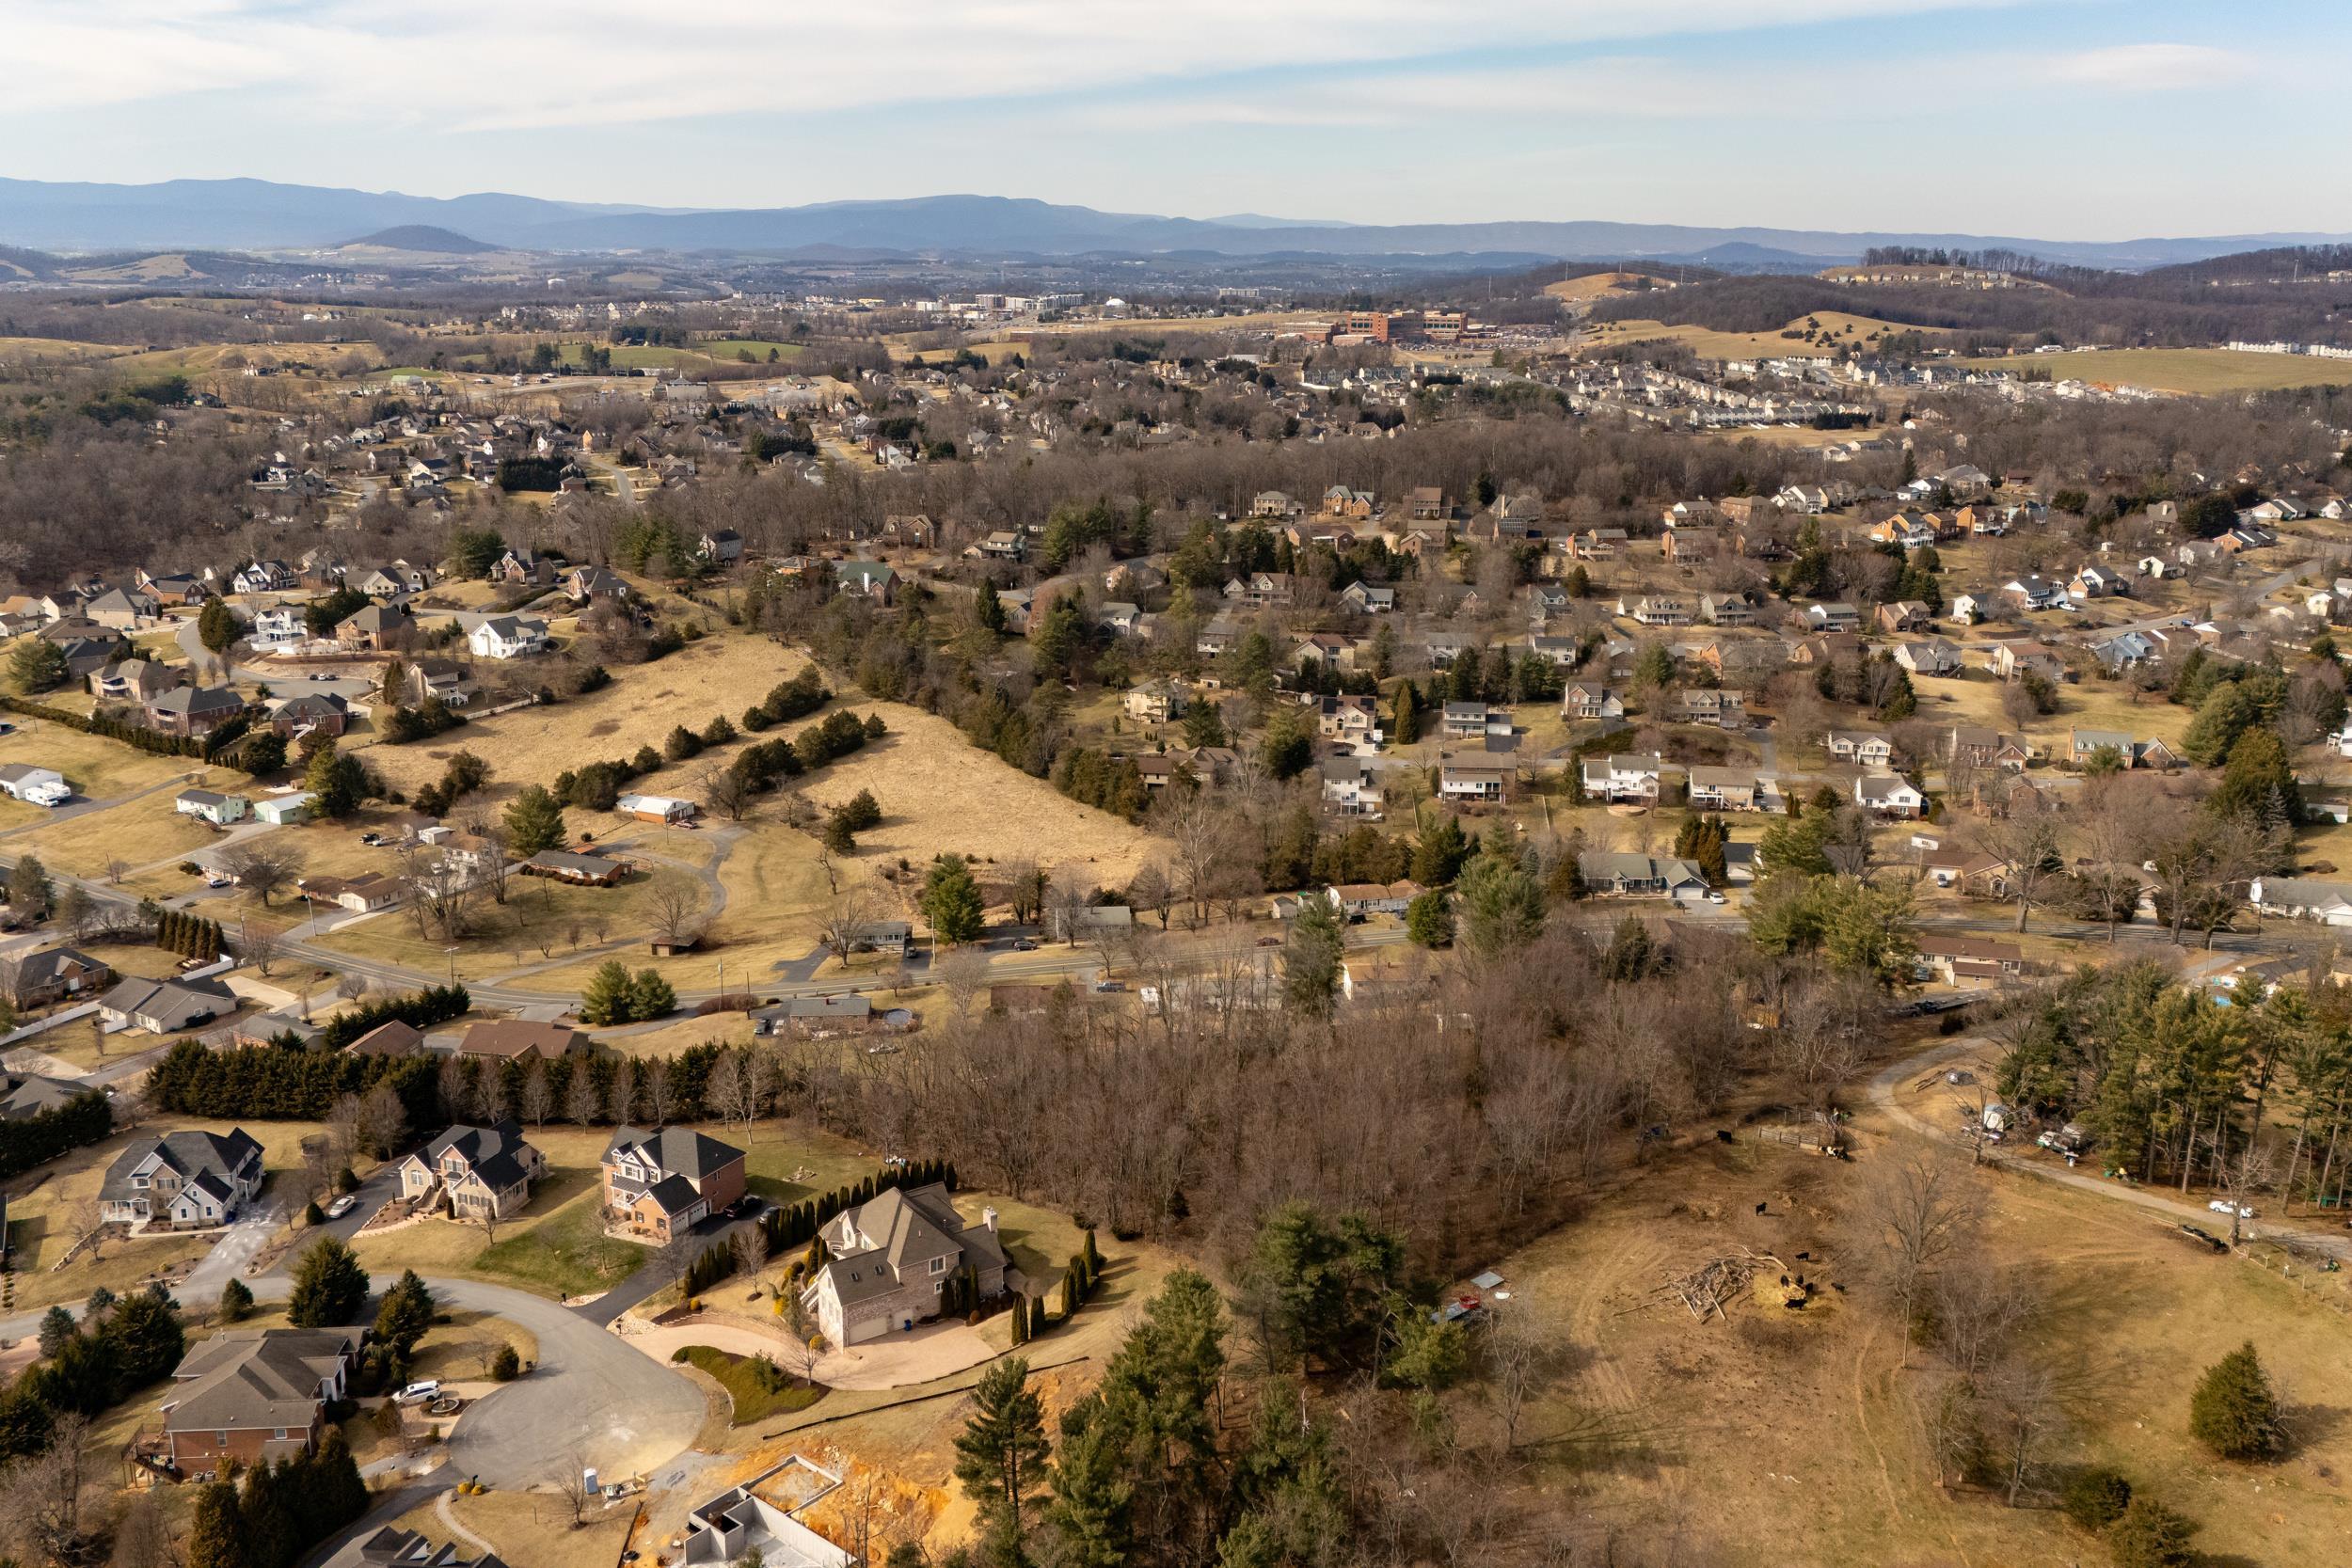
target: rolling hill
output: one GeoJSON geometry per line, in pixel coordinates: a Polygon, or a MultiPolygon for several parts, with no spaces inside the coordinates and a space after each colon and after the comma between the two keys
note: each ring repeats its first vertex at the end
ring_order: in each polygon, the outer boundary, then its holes
{"type": "Polygon", "coordinates": [[[473,255],[498,251],[501,246],[478,240],[447,229],[431,225],[402,225],[381,230],[346,243],[341,249],[377,249],[436,255],[473,255]]]}

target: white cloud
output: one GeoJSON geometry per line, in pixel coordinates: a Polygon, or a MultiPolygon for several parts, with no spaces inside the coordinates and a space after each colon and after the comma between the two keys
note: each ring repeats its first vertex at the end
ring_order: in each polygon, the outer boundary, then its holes
{"type": "Polygon", "coordinates": [[[2250,55],[2216,47],[2177,43],[2151,42],[2097,49],[2062,56],[2051,61],[2043,72],[2050,80],[2109,90],[2131,92],[2162,91],[2226,84],[2251,78],[2259,67],[2250,55]]]}
{"type": "MultiPolygon", "coordinates": [[[[518,0],[415,0],[391,8],[373,0],[0,0],[0,36],[8,42],[11,90],[0,112],[53,112],[199,93],[266,93],[267,103],[221,105],[222,123],[280,109],[311,120],[436,123],[463,130],[580,126],[794,111],[826,113],[928,102],[1062,94],[1172,85],[1252,71],[1390,66],[1427,56],[1494,52],[1502,61],[1534,48],[1594,45],[2011,4],[2013,0],[1456,0],[1438,9],[1418,0],[1195,0],[1178,6],[1126,0],[703,0],[655,8],[638,0],[577,0],[559,8],[518,0]]],[[[1277,76],[1256,123],[1280,123],[1287,88],[1277,76]]]]}

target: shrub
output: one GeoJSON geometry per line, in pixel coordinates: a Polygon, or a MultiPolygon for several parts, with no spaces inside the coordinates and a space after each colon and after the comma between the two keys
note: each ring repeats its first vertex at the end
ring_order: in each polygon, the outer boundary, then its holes
{"type": "Polygon", "coordinates": [[[520,1374],[520,1357],[512,1343],[501,1344],[493,1356],[490,1366],[490,1374],[494,1381],[501,1383],[511,1382],[520,1374]]]}
{"type": "Polygon", "coordinates": [[[2117,1568],[2186,1568],[2196,1558],[2189,1544],[2198,1528],[2193,1521],[2145,1496],[2135,1497],[2109,1530],[2107,1539],[2117,1568]]]}
{"type": "Polygon", "coordinates": [[[2128,1481],[2117,1471],[2104,1466],[2090,1466],[2075,1473],[2065,1485],[2059,1504],[2069,1520],[2092,1532],[2102,1531],[2121,1518],[2132,1501],[2133,1490],[2128,1481]]]}

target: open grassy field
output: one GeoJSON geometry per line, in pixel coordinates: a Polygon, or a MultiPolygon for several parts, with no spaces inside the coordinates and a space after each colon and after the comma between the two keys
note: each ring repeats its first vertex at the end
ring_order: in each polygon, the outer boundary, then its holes
{"type": "MultiPolygon", "coordinates": [[[[632,871],[621,883],[610,888],[581,887],[541,878],[511,877],[505,904],[481,900],[473,911],[471,927],[453,955],[437,932],[427,935],[405,911],[390,911],[334,931],[320,940],[321,945],[342,953],[446,975],[453,967],[460,980],[476,980],[530,964],[537,964],[617,938],[644,935],[648,928],[649,911],[666,877],[684,875],[657,868],[632,871]]],[[[589,970],[603,959],[601,955],[582,961],[589,970]]],[[[297,907],[286,906],[298,919],[297,907]]]]}
{"type": "MultiPolygon", "coordinates": [[[[806,658],[761,638],[719,634],[694,642],[652,664],[614,669],[612,684],[598,691],[553,705],[529,707],[467,724],[427,742],[400,747],[369,746],[363,754],[396,786],[409,790],[439,777],[449,757],[463,749],[487,759],[494,769],[490,798],[501,799],[526,784],[551,782],[557,774],[590,761],[628,756],[644,744],[659,749],[671,729],[682,722],[698,730],[721,713],[734,721],[774,685],[798,673],[806,658]]],[[[726,761],[730,749],[706,753],[688,768],[696,773],[726,761]]]]}
{"type": "MultiPolygon", "coordinates": [[[[194,758],[156,756],[117,742],[37,719],[21,721],[16,732],[0,736],[0,764],[19,763],[50,768],[62,774],[78,797],[102,800],[177,781],[190,782],[207,770],[194,758]]],[[[54,817],[48,810],[0,798],[0,830],[54,817]]],[[[163,809],[169,810],[169,797],[163,798],[163,809]]]]}
{"type": "MultiPolygon", "coordinates": [[[[1844,1560],[1896,1563],[2105,1560],[2048,1506],[2008,1508],[1995,1494],[1937,1486],[1921,1449],[1920,1350],[1906,1354],[1892,1324],[1869,1307],[1858,1266],[1839,1251],[1842,1215],[1888,1147],[1867,1137],[1852,1164],[1816,1160],[1752,1141],[1690,1149],[1574,1225],[1496,1264],[1512,1297],[1502,1307],[1551,1331],[1565,1361],[1520,1425],[1526,1494],[1574,1490],[1585,1513],[1682,1526],[1731,1560],[1844,1560]],[[1840,1283],[1801,1313],[1742,1297],[1721,1319],[1701,1324],[1657,1289],[1670,1275],[1741,1247],[1769,1251],[1816,1279],[1840,1283]]],[[[2043,1306],[2025,1336],[2031,1356],[2057,1374],[2064,1415],[2048,1451],[2060,1464],[2113,1463],[2138,1486],[2203,1522],[2200,1544],[2234,1565],[2303,1563],[2341,1556],[2345,1524],[2338,1477],[2352,1456],[2352,1434],[2336,1416],[2352,1393],[2352,1340],[2339,1275],[2316,1296],[2244,1260],[2193,1251],[2153,1215],[2019,1176],[1979,1179],[1986,1221],[1970,1255],[2014,1264],[2031,1279],[2043,1306]],[[2201,1369],[2250,1336],[2283,1384],[2300,1443],[2284,1463],[2266,1469],[2220,1465],[2195,1449],[2185,1432],[2188,1390],[2201,1369]]]]}
{"type": "Polygon", "coordinates": [[[60,1271],[55,1267],[72,1243],[97,1218],[96,1200],[107,1166],[132,1142],[168,1129],[189,1128],[225,1132],[239,1125],[262,1143],[269,1184],[262,1199],[297,1210],[301,1140],[324,1131],[319,1124],[303,1122],[230,1123],[175,1117],[165,1123],[150,1123],[72,1152],[12,1182],[8,1214],[12,1243],[16,1249],[16,1307],[23,1309],[82,1300],[102,1284],[119,1294],[201,1256],[218,1239],[211,1235],[162,1235],[107,1243],[95,1258],[87,1250],[60,1271]]]}
{"type": "Polygon", "coordinates": [[[1654,320],[1640,319],[1592,324],[1587,329],[1587,343],[1604,348],[1629,342],[1665,341],[1681,343],[1701,358],[1717,359],[1834,356],[1846,348],[1862,346],[1881,336],[1915,332],[1932,337],[1946,329],[1923,327],[1840,311],[1823,311],[1790,321],[1783,330],[1804,332],[1809,323],[1818,324],[1820,335],[1811,341],[1775,332],[1730,334],[1688,325],[1668,325],[1654,320]]]}
{"type": "MultiPolygon", "coordinates": [[[[177,861],[219,841],[222,833],[202,819],[176,812],[173,802],[179,789],[167,787],[102,811],[68,817],[22,835],[20,842],[33,848],[52,869],[93,879],[103,879],[110,864],[119,861],[134,870],[177,861]]],[[[156,759],[172,761],[201,778],[201,787],[229,791],[250,786],[246,776],[225,769],[206,769],[191,759],[156,759]]]]}
{"type": "Polygon", "coordinates": [[[2196,396],[2318,386],[2352,384],[2352,361],[2292,355],[2234,351],[2218,348],[2132,348],[2017,356],[1963,361],[1988,369],[2046,372],[2055,378],[2111,386],[2136,387],[2196,396]]]}
{"type": "MultiPolygon", "coordinates": [[[[2194,713],[2190,710],[2121,683],[2091,680],[2060,685],[2058,712],[2029,720],[2022,731],[2029,741],[2055,756],[2064,756],[2070,728],[2128,731],[2140,737],[2157,736],[2177,748],[2194,713]]],[[[1938,724],[1980,724],[2013,733],[2016,729],[2001,712],[2006,685],[1985,672],[1972,672],[1961,679],[1923,678],[1915,682],[1920,718],[1938,724]]]]}
{"type": "Polygon", "coordinates": [[[1639,272],[1617,270],[1560,280],[1545,286],[1544,293],[1565,301],[1582,303],[1639,291],[1649,281],[1649,276],[1639,272]]]}

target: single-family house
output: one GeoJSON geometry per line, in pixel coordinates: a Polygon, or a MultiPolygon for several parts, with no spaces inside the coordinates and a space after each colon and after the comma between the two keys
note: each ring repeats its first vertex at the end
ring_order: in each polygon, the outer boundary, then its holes
{"type": "Polygon", "coordinates": [[[1709,886],[1701,869],[1694,863],[1683,859],[1635,852],[1584,851],[1578,856],[1578,878],[1586,891],[1597,894],[1632,896],[1703,897],[1709,886]]]}
{"type": "Polygon", "coordinates": [[[1943,638],[1899,641],[1891,651],[1891,656],[1900,667],[1915,675],[1947,677],[1959,675],[1963,669],[1963,657],[1957,645],[1943,638]]]}
{"type": "Polygon", "coordinates": [[[841,561],[834,563],[834,589],[838,594],[864,598],[885,607],[895,604],[899,579],[895,568],[882,562],[867,561],[841,561]]]}
{"type": "Polygon", "coordinates": [[[1851,603],[1836,602],[1815,602],[1805,608],[1804,614],[1806,624],[1814,629],[1828,632],[1854,632],[1860,625],[1860,613],[1851,603]]]}
{"type": "Polygon", "coordinates": [[[0,764],[0,791],[22,802],[48,807],[59,805],[72,797],[72,791],[63,775],[53,769],[22,763],[0,764]]]}
{"type": "Polygon", "coordinates": [[[21,1012],[48,1006],[111,986],[116,973],[105,963],[71,947],[58,947],[24,954],[0,969],[8,983],[0,991],[10,1006],[21,1012]]]}
{"type": "Polygon", "coordinates": [[[2015,944],[1970,936],[1923,930],[1917,940],[1918,969],[1923,975],[1931,975],[1947,985],[1956,985],[1964,980],[2016,978],[2024,974],[2024,954],[2015,944]]]}
{"type": "Polygon", "coordinates": [[[2179,755],[2160,737],[2137,738],[2124,732],[2074,728],[2070,730],[2069,759],[2077,766],[2086,766],[2103,750],[2112,752],[2122,767],[2169,768],[2179,765],[2179,755]]]}
{"type": "Polygon", "coordinates": [[[745,1151],[687,1128],[672,1127],[651,1132],[626,1125],[616,1129],[600,1161],[604,1213],[609,1233],[660,1246],[738,1202],[745,1193],[745,1151]]]}
{"type": "Polygon", "coordinates": [[[598,599],[624,603],[633,597],[633,592],[626,581],[608,568],[600,565],[582,565],[571,569],[561,577],[562,589],[566,597],[583,605],[598,599]]]}
{"type": "Polygon", "coordinates": [[[868,1031],[878,1021],[870,998],[860,994],[835,994],[832,995],[787,997],[773,1005],[752,1010],[749,1015],[755,1036],[788,1036],[805,1039],[821,1039],[868,1031]]]}
{"type": "Polygon", "coordinates": [[[795,1517],[795,1511],[809,1506],[838,1483],[838,1478],[794,1454],[778,1466],[725,1491],[688,1511],[680,1561],[688,1568],[742,1568],[755,1561],[771,1568],[856,1568],[862,1560],[795,1517]]]}
{"type": "Polygon", "coordinates": [[[548,626],[543,619],[513,615],[490,616],[477,623],[468,634],[468,648],[477,657],[502,660],[532,656],[545,652],[548,644],[548,626]]]}
{"type": "Polygon", "coordinates": [[[1892,765],[1894,747],[1890,737],[1875,732],[1838,731],[1832,730],[1824,735],[1825,748],[1832,758],[1874,770],[1882,770],[1892,765]]]}
{"type": "Polygon", "coordinates": [[[246,701],[230,688],[183,686],[159,693],[143,705],[148,726],[167,734],[184,736],[205,736],[245,712],[246,701]]]}
{"type": "Polygon", "coordinates": [[[485,1061],[527,1060],[534,1056],[547,1062],[587,1053],[589,1038],[580,1030],[558,1022],[516,1018],[481,1021],[470,1025],[458,1043],[457,1055],[485,1061]]]}
{"type": "Polygon", "coordinates": [[[524,1138],[518,1123],[509,1119],[488,1127],[451,1126],[419,1151],[408,1154],[398,1166],[401,1196],[413,1204],[431,1197],[447,1205],[452,1217],[462,1222],[512,1217],[527,1205],[532,1182],[546,1172],[546,1162],[540,1151],[524,1138]]]}
{"type": "Polygon", "coordinates": [[[1676,721],[1723,728],[1739,728],[1746,723],[1745,694],[1738,690],[1713,688],[1683,688],[1676,692],[1667,716],[1676,721]]]}
{"type": "Polygon", "coordinates": [[[697,802],[681,798],[635,793],[619,796],[614,808],[621,815],[639,821],[675,825],[691,821],[698,812],[697,802]]]}
{"type": "Polygon", "coordinates": [[[1583,758],[1581,772],[1581,785],[1585,796],[1612,802],[1655,803],[1660,798],[1668,767],[1656,755],[1612,754],[1583,758]]]}
{"type": "Polygon", "coordinates": [[[1907,818],[1918,816],[1925,808],[1925,797],[1904,778],[1892,774],[1868,774],[1855,779],[1853,799],[1865,809],[1884,816],[1907,818]]]}
{"type": "Polygon", "coordinates": [[[1468,758],[1440,760],[1438,792],[1441,799],[1469,803],[1496,803],[1509,799],[1517,769],[1508,759],[1468,758]]]}
{"type": "Polygon", "coordinates": [[[250,809],[250,801],[242,796],[192,787],[179,793],[174,803],[176,814],[198,817],[217,826],[225,827],[246,818],[250,809]]]}
{"type": "Polygon", "coordinates": [[[519,870],[523,875],[544,877],[578,886],[610,887],[619,883],[628,868],[622,862],[603,856],[556,849],[539,851],[520,863],[519,870]]]}
{"type": "Polygon", "coordinates": [[[98,1194],[101,1219],[140,1229],[208,1229],[228,1224],[261,1189],[264,1177],[262,1145],[240,1128],[224,1134],[187,1129],[133,1140],[109,1165],[98,1194]]]}
{"type": "Polygon", "coordinates": [[[240,1004],[234,993],[219,981],[211,978],[177,977],[159,980],[135,976],[122,979],[98,1000],[101,1021],[117,1028],[139,1028],[157,1035],[175,1034],[236,1011],[240,1004]]]}
{"type": "Polygon", "coordinates": [[[348,1371],[358,1342],[356,1329],[331,1328],[225,1329],[193,1344],[172,1373],[172,1386],[160,1409],[166,1450],[176,1470],[196,1480],[213,1477],[231,1462],[245,1469],[310,1452],[325,1433],[326,1406],[346,1398],[348,1371]]]}
{"type": "Polygon", "coordinates": [[[1605,686],[1581,682],[1567,687],[1563,699],[1563,716],[1571,719],[1610,720],[1624,718],[1625,707],[1621,697],[1605,686]]]}
{"type": "Polygon", "coordinates": [[[1776,813],[1786,808],[1777,779],[1748,768],[1693,765],[1689,768],[1687,782],[1689,805],[1694,810],[1776,813]]]}
{"type": "Polygon", "coordinates": [[[996,1232],[994,1210],[985,1210],[978,1226],[967,1226],[942,1182],[910,1189],[890,1189],[832,1219],[818,1232],[833,1255],[802,1291],[802,1304],[832,1344],[846,1347],[866,1343],[939,1315],[947,1282],[961,1275],[970,1283],[975,1300],[985,1301],[1004,1292],[1007,1258],[996,1232]]]}
{"type": "Polygon", "coordinates": [[[1370,614],[1389,613],[1395,610],[1398,601],[1394,587],[1375,585],[1359,579],[1341,591],[1339,600],[1343,607],[1358,613],[1370,614]]]}

